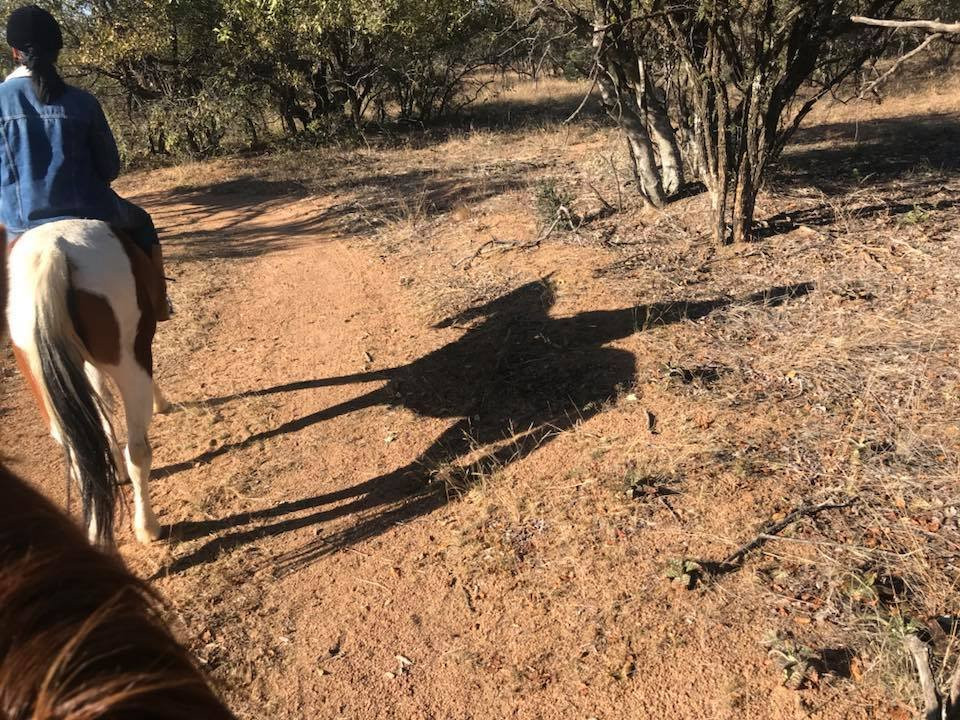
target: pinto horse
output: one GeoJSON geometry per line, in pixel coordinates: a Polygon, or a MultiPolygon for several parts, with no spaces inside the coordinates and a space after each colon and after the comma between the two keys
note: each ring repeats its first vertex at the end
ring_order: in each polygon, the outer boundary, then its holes
{"type": "MultiPolygon", "coordinates": [[[[128,571],[117,556],[104,554],[88,544],[79,529],[46,498],[0,465],[0,716],[6,720],[120,720],[133,717],[156,720],[203,718],[207,720],[233,720],[234,716],[218,698],[188,653],[180,646],[165,625],[160,600],[148,586],[128,571]]],[[[0,308],[5,307],[7,290],[5,232],[0,225],[0,308]]],[[[0,339],[4,334],[4,314],[0,312],[0,339]]]]}
{"type": "Polygon", "coordinates": [[[17,363],[32,389],[52,437],[66,450],[69,482],[79,484],[84,519],[91,541],[109,545],[113,539],[113,522],[119,483],[128,474],[134,488],[134,534],[142,543],[159,539],[160,527],[150,505],[148,486],[152,455],[147,433],[154,411],[163,412],[168,406],[152,376],[152,343],[156,326],[157,278],[148,258],[141,250],[100,221],[70,219],[42,225],[11,241],[7,249],[8,279],[7,321],[17,363]],[[127,438],[125,452],[121,454],[112,425],[114,404],[107,381],[111,379],[119,391],[125,411],[127,438]]]}

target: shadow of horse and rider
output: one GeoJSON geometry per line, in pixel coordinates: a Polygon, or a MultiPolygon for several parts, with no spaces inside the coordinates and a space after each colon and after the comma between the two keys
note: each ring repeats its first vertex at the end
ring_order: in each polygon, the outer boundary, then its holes
{"type": "Polygon", "coordinates": [[[396,525],[426,515],[460,495],[491,470],[522,459],[574,425],[600,413],[605,403],[638,380],[633,353],[607,345],[639,332],[683,321],[700,319],[723,307],[746,304],[778,305],[813,291],[812,283],[776,287],[741,298],[667,302],[554,318],[549,315],[555,299],[549,279],[528,283],[500,297],[444,320],[435,327],[467,327],[459,339],[404,366],[341,377],[301,381],[212,400],[204,404],[221,404],[292,391],[382,380],[386,384],[358,397],[207,452],[187,462],[158,469],[158,475],[171,474],[253,444],[298,431],[349,412],[381,405],[406,408],[422,416],[456,420],[417,458],[391,472],[336,491],[214,520],[178,523],[171,528],[171,536],[184,540],[214,537],[173,563],[165,572],[176,573],[210,561],[228,550],[299,529],[324,524],[353,515],[358,519],[347,527],[323,535],[273,560],[279,573],[295,572],[327,554],[374,537],[396,525]]]}

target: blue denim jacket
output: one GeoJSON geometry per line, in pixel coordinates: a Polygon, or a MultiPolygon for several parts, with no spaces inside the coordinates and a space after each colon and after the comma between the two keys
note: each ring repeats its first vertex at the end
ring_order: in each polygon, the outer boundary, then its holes
{"type": "Polygon", "coordinates": [[[51,105],[43,105],[37,97],[28,73],[21,68],[0,85],[0,221],[15,235],[47,222],[69,218],[84,218],[111,221],[119,214],[118,198],[109,186],[120,171],[120,159],[116,143],[100,105],[94,96],[72,86],[51,105]]]}

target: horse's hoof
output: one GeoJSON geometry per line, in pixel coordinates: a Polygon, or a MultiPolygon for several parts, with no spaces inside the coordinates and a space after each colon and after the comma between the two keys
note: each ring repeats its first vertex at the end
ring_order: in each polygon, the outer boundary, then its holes
{"type": "Polygon", "coordinates": [[[171,405],[168,401],[164,400],[161,402],[154,402],[154,413],[156,414],[163,415],[169,413],[171,409],[171,405]]]}
{"type": "Polygon", "coordinates": [[[135,535],[138,541],[143,544],[150,544],[160,539],[161,535],[161,528],[157,520],[152,520],[154,521],[142,524],[138,524],[135,528],[135,535]]]}

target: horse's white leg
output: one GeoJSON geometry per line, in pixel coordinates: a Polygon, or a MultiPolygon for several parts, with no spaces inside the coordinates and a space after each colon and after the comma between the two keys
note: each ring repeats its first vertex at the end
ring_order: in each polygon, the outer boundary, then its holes
{"type": "Polygon", "coordinates": [[[153,381],[153,410],[155,414],[166,414],[170,409],[170,404],[164,395],[155,378],[153,381]]]}
{"type": "Polygon", "coordinates": [[[122,483],[129,479],[125,465],[125,461],[115,434],[112,422],[116,415],[116,403],[104,373],[91,363],[86,362],[84,366],[85,373],[90,381],[94,391],[100,399],[105,415],[102,419],[104,431],[110,443],[117,471],[117,480],[122,483]]]}
{"type": "Polygon", "coordinates": [[[132,482],[134,495],[134,531],[139,542],[148,543],[160,538],[160,526],[151,507],[148,484],[152,460],[152,451],[147,433],[152,419],[154,395],[152,377],[133,360],[127,360],[115,369],[111,368],[111,374],[119,389],[124,404],[127,426],[126,466],[132,482]]]}

